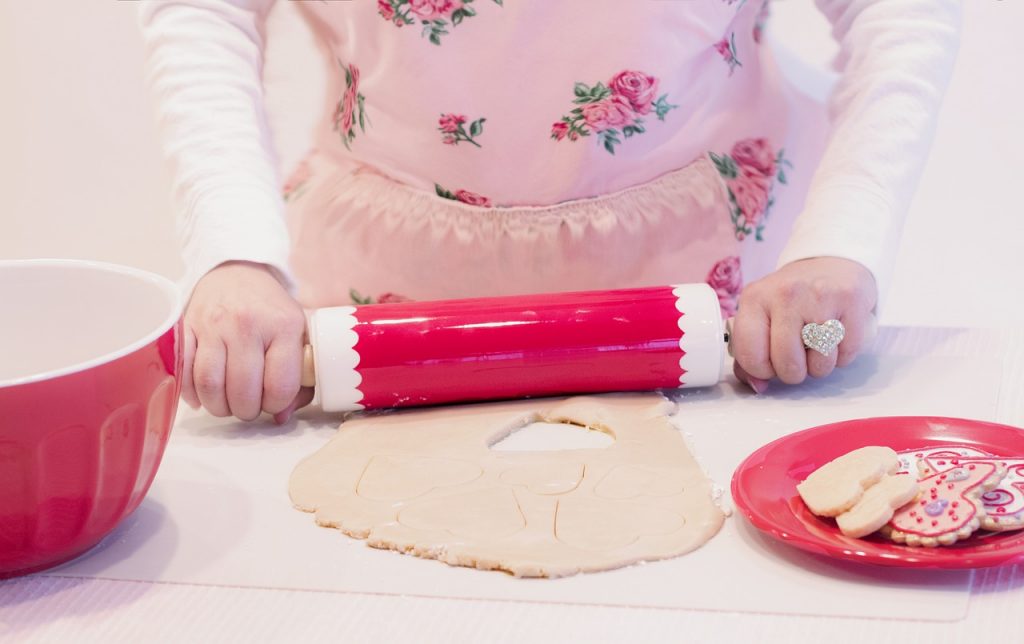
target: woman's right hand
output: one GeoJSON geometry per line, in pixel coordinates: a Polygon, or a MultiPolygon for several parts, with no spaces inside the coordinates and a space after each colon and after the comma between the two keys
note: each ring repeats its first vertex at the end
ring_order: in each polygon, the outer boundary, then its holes
{"type": "Polygon", "coordinates": [[[277,423],[285,423],[294,411],[312,401],[313,389],[300,387],[305,328],[305,318],[302,307],[290,296],[269,267],[249,262],[228,262],[217,267],[205,275],[196,286],[185,313],[185,359],[182,397],[192,408],[205,407],[213,416],[224,417],[233,415],[245,421],[256,419],[263,410],[272,415],[277,423]]]}

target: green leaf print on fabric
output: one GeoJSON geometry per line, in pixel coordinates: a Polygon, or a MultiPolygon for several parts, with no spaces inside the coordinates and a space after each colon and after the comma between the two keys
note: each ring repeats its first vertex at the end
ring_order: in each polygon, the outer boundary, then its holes
{"type": "Polygon", "coordinates": [[[593,134],[599,144],[610,154],[615,154],[617,146],[627,139],[647,132],[643,117],[653,112],[658,120],[664,121],[667,113],[679,106],[669,103],[667,94],[656,96],[659,82],[656,77],[637,71],[626,70],[615,75],[606,83],[598,82],[592,86],[582,82],[575,82],[573,89],[573,103],[580,106],[573,109],[552,125],[550,137],[556,141],[568,140],[575,141],[593,134]]]}
{"type": "Polygon", "coordinates": [[[447,145],[457,145],[461,142],[467,142],[479,148],[483,146],[474,139],[483,133],[485,118],[480,118],[470,123],[468,133],[465,127],[467,119],[465,115],[453,113],[443,113],[440,118],[438,124],[438,129],[442,134],[442,142],[447,145]]]}
{"type": "MultiPolygon", "coordinates": [[[[378,12],[381,17],[399,27],[415,24],[418,19],[422,26],[421,35],[435,45],[441,46],[443,37],[450,33],[448,29],[459,26],[467,19],[477,16],[477,11],[473,6],[474,0],[378,0],[378,12]]],[[[492,0],[498,7],[503,7],[503,0],[492,0]]]]}
{"type": "Polygon", "coordinates": [[[763,241],[765,222],[774,203],[775,181],[784,186],[787,182],[785,168],[792,169],[793,165],[784,155],[784,150],[773,151],[770,142],[764,138],[752,138],[738,141],[728,154],[709,153],[709,157],[725,181],[730,205],[730,215],[737,239],[741,241],[752,233],[757,241],[763,241]]]}
{"type": "Polygon", "coordinates": [[[346,65],[339,60],[338,63],[345,76],[345,89],[337,104],[332,120],[332,128],[340,134],[343,143],[348,150],[356,136],[356,125],[360,132],[365,132],[369,120],[365,108],[365,98],[359,90],[359,69],[353,64],[346,65]]]}

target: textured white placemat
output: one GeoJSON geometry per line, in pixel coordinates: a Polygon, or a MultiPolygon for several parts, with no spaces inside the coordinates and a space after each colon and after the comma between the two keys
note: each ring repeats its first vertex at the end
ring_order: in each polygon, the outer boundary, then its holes
{"type": "MultiPolygon", "coordinates": [[[[763,538],[738,517],[730,518],[721,534],[696,553],[676,560],[560,580],[518,580],[499,574],[452,568],[438,563],[371,549],[337,532],[316,527],[310,516],[291,509],[286,493],[287,476],[295,462],[324,443],[333,432],[334,419],[312,417],[289,428],[239,425],[184,411],[157,480],[145,504],[114,536],[88,556],[49,574],[57,575],[214,585],[465,598],[795,614],[891,617],[918,615],[927,620],[957,620],[965,614],[970,573],[885,570],[839,563],[795,551],[763,538]]],[[[989,419],[994,417],[1000,370],[993,358],[870,357],[826,382],[756,398],[731,384],[683,395],[679,420],[713,478],[725,488],[735,466],[753,449],[788,432],[827,422],[870,415],[909,414],[955,415],[989,419]]]]}

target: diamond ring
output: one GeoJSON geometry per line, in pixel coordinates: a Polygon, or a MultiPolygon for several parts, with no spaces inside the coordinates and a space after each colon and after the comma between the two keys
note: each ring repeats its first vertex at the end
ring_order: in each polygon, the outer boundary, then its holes
{"type": "Polygon", "coordinates": [[[843,339],[845,334],[845,327],[839,320],[831,319],[822,324],[810,323],[804,325],[801,334],[805,347],[814,350],[827,357],[832,353],[843,339]]]}

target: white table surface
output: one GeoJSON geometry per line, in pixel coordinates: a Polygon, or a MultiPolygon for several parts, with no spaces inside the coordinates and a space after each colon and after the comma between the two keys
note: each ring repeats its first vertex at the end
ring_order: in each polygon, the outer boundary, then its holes
{"type": "MultiPolygon", "coordinates": [[[[1007,641],[1015,641],[1012,634],[1024,632],[1024,565],[976,571],[971,580],[968,613],[965,619],[946,623],[920,620],[817,617],[732,612],[726,604],[719,610],[650,609],[508,601],[447,599],[376,594],[110,580],[45,574],[0,583],[0,642],[227,641],[263,642],[374,641],[685,641],[831,642],[954,641],[994,632],[1007,641]]],[[[963,357],[982,354],[1003,355],[999,401],[993,420],[1024,426],[1024,333],[1015,331],[884,329],[873,351],[883,354],[963,357]]]]}

